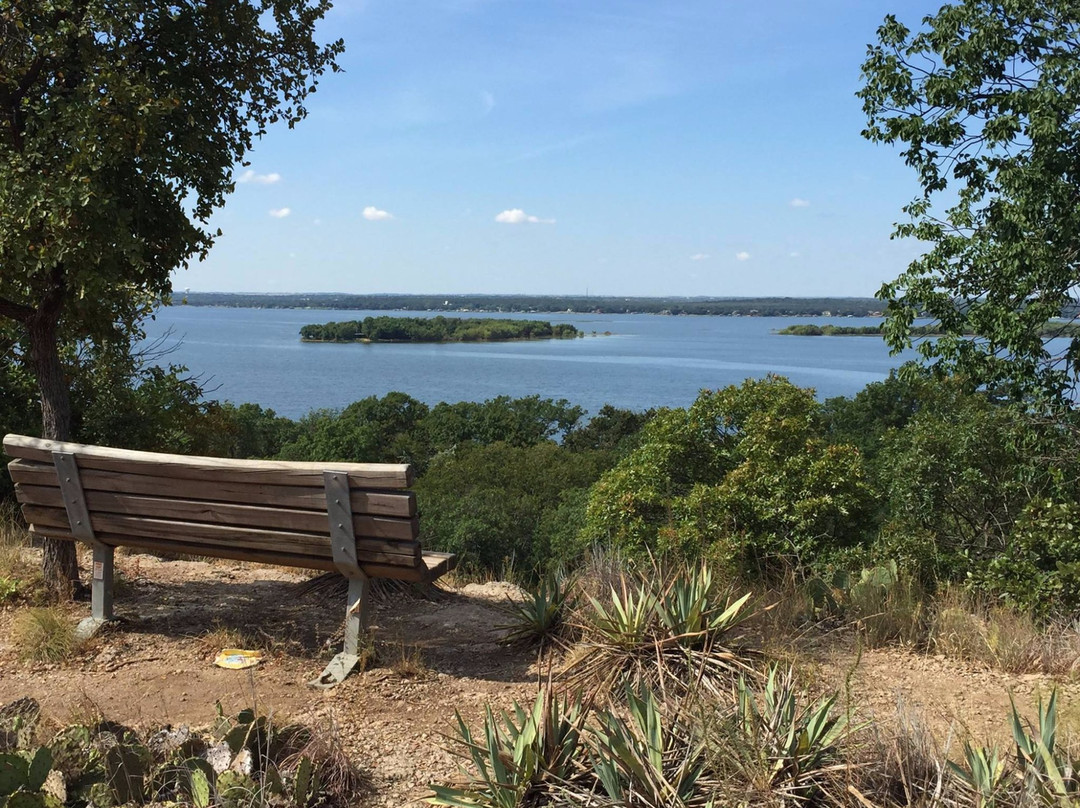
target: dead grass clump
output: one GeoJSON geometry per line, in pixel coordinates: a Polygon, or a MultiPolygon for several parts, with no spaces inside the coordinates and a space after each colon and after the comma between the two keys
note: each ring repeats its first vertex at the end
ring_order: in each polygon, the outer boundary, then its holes
{"type": "Polygon", "coordinates": [[[403,678],[420,678],[429,674],[429,669],[423,658],[422,650],[419,645],[406,643],[402,640],[398,645],[395,653],[391,659],[390,666],[394,673],[403,678]]]}
{"type": "Polygon", "coordinates": [[[16,616],[12,626],[12,640],[20,659],[26,661],[54,663],[64,661],[74,654],[78,646],[75,636],[74,627],[63,610],[57,607],[37,607],[24,610],[16,616]]]}
{"type": "Polygon", "coordinates": [[[302,741],[279,764],[283,772],[295,773],[307,758],[318,773],[320,789],[321,804],[330,807],[356,805],[360,798],[373,794],[373,786],[370,776],[352,761],[345,751],[337,724],[331,723],[325,725],[303,726],[295,736],[295,740],[302,741]]]}
{"type": "Polygon", "coordinates": [[[1040,673],[1057,676],[1075,675],[1080,665],[1080,634],[1075,626],[1061,623],[1039,624],[1029,615],[1002,607],[988,608],[960,594],[947,591],[940,601],[930,627],[928,644],[938,653],[979,662],[1012,673],[1040,673]]]}

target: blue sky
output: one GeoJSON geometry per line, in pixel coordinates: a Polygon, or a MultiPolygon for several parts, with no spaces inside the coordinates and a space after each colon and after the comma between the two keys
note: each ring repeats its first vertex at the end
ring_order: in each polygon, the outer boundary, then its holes
{"type": "Polygon", "coordinates": [[[322,27],[323,38],[345,38],[344,73],[325,76],[309,105],[310,116],[293,130],[274,128],[258,143],[248,168],[238,168],[236,192],[212,223],[225,231],[207,260],[175,275],[176,290],[510,293],[625,295],[871,295],[919,253],[918,244],[890,241],[891,228],[918,187],[896,151],[861,139],[865,121],[858,98],[859,66],[884,14],[893,13],[913,28],[940,3],[866,0],[659,2],[580,0],[339,0],[322,27]]]}

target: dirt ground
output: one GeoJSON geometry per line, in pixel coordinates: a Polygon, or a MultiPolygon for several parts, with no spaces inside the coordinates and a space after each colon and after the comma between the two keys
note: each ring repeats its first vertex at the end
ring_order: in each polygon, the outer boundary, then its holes
{"type": "MultiPolygon", "coordinates": [[[[505,583],[471,584],[430,598],[394,592],[375,603],[374,618],[380,660],[373,668],[326,692],[306,686],[339,648],[344,597],[326,592],[299,595],[308,573],[260,565],[215,561],[166,561],[151,556],[120,553],[116,562],[122,579],[115,601],[120,623],[92,641],[76,658],[59,666],[20,663],[10,641],[14,609],[0,611],[0,705],[27,695],[39,700],[46,716],[61,724],[97,713],[131,726],[205,725],[214,718],[217,701],[228,714],[246,707],[335,729],[346,750],[373,777],[373,805],[418,805],[429,792],[428,783],[454,777],[458,761],[443,748],[457,709],[472,724],[482,715],[485,703],[506,707],[512,699],[533,699],[542,667],[533,655],[499,645],[500,607],[516,590],[505,583]],[[260,667],[244,671],[221,670],[211,664],[221,642],[238,633],[268,651],[260,667]],[[418,656],[422,665],[400,662],[418,656]]],[[[838,636],[807,651],[812,673],[822,686],[835,688],[868,720],[895,721],[898,704],[905,714],[922,718],[942,742],[966,728],[977,738],[1006,738],[1010,691],[1025,711],[1054,684],[1047,677],[1010,675],[953,660],[892,649],[859,652],[850,637],[838,636]]],[[[1060,684],[1064,718],[1080,708],[1079,686],[1060,684]]],[[[89,604],[74,604],[72,619],[89,614],[89,604]]]]}

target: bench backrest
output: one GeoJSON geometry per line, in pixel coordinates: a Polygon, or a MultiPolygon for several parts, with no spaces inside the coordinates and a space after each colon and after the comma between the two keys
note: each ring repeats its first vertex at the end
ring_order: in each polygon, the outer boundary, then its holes
{"type": "Polygon", "coordinates": [[[7,434],[3,450],[15,459],[8,466],[25,517],[35,535],[75,540],[54,460],[54,452],[73,454],[95,538],[104,544],[236,559],[332,571],[336,568],[331,548],[324,471],[347,474],[358,562],[368,576],[414,580],[428,577],[430,570],[421,552],[415,495],[406,489],[413,483],[411,466],[400,464],[314,463],[225,459],[151,453],[59,442],[7,434]]]}

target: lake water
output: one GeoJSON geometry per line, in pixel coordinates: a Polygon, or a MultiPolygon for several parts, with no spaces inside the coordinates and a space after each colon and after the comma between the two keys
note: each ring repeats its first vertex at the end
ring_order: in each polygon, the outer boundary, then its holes
{"type": "MultiPolygon", "coordinates": [[[[485,400],[500,395],[564,398],[594,413],[605,403],[631,409],[689,405],[702,388],[714,389],[771,373],[784,375],[800,386],[815,388],[820,398],[854,394],[871,382],[880,380],[910,356],[890,356],[882,340],[872,337],[783,337],[772,332],[793,323],[830,322],[819,318],[785,318],[564,314],[462,316],[510,316],[570,323],[583,331],[601,334],[581,339],[479,344],[336,344],[301,343],[298,331],[306,323],[361,319],[370,315],[435,316],[430,313],[215,308],[178,306],[160,310],[147,329],[149,339],[171,332],[170,343],[178,343],[166,361],[185,365],[204,380],[209,397],[236,402],[254,402],[294,418],[316,408],[340,408],[367,396],[399,390],[427,403],[485,400]]],[[[875,319],[849,318],[832,321],[846,325],[877,324],[875,319]]]]}

